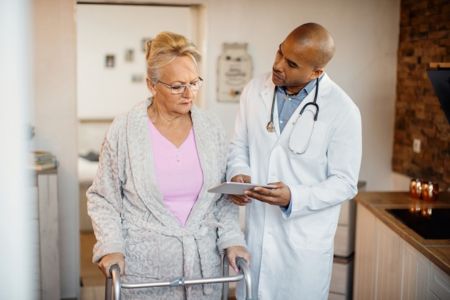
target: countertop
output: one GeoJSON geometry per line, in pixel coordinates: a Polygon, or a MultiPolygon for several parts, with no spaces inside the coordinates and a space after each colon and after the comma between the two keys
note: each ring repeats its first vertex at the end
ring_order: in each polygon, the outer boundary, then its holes
{"type": "Polygon", "coordinates": [[[356,198],[356,203],[362,205],[372,212],[375,216],[417,250],[435,264],[447,274],[450,275],[450,239],[442,240],[432,240],[423,238],[386,211],[385,209],[396,208],[423,209],[442,207],[446,208],[450,208],[450,193],[440,193],[438,200],[430,202],[417,199],[411,197],[408,192],[360,192],[356,198]]]}

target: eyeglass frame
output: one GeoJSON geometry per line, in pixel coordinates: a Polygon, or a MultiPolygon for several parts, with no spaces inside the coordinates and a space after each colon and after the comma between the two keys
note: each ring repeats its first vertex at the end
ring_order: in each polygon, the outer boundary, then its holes
{"type": "Polygon", "coordinates": [[[179,84],[170,84],[163,82],[160,80],[157,81],[157,83],[161,83],[162,84],[166,87],[170,89],[172,95],[180,95],[186,92],[186,88],[189,88],[193,92],[198,92],[201,87],[203,83],[203,79],[201,77],[197,77],[199,78],[193,83],[179,84]],[[180,88],[183,87],[182,91],[181,92],[177,92],[173,89],[176,88],[180,88]],[[198,88],[195,88],[195,85],[198,85],[198,88]]]}

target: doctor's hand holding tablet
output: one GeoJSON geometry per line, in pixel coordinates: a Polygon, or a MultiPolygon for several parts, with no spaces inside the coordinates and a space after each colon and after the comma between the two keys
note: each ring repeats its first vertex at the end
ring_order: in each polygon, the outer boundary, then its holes
{"type": "Polygon", "coordinates": [[[230,188],[228,191],[223,191],[221,192],[230,194],[230,200],[237,205],[243,206],[251,202],[251,198],[257,200],[267,203],[271,205],[275,205],[283,207],[286,207],[290,204],[291,194],[289,187],[282,182],[276,182],[265,185],[250,184],[251,180],[251,176],[240,174],[231,178],[230,188]],[[241,183],[246,185],[238,185],[234,187],[233,183],[241,183]],[[237,191],[239,186],[239,193],[237,191]]]}

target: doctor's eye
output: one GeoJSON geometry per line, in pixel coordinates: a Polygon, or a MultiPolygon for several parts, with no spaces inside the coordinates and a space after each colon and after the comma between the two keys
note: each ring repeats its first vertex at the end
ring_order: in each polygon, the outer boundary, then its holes
{"type": "Polygon", "coordinates": [[[291,68],[297,68],[297,64],[291,61],[287,60],[287,65],[291,68]]]}

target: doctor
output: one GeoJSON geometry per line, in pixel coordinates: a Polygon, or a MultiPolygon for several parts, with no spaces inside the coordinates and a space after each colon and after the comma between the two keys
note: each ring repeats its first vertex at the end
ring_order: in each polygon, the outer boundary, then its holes
{"type": "Polygon", "coordinates": [[[334,42],[327,30],[318,24],[308,23],[295,28],[279,46],[271,74],[252,80],[243,91],[235,126],[235,134],[231,144],[228,163],[227,179],[236,182],[271,183],[274,188],[256,188],[246,191],[246,195],[231,197],[235,204],[246,205],[246,237],[252,258],[251,267],[253,294],[261,300],[270,299],[327,299],[333,262],[333,242],[342,202],[353,198],[357,192],[357,184],[361,158],[361,125],[360,112],[349,96],[324,72],[324,68],[334,54],[334,42]]]}

